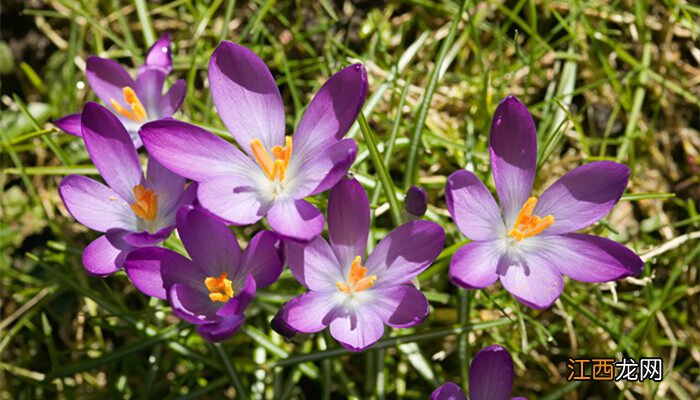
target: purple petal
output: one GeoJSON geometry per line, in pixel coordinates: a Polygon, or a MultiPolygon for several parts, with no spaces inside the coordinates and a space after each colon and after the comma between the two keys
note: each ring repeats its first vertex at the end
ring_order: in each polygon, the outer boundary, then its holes
{"type": "Polygon", "coordinates": [[[528,254],[516,259],[504,259],[499,262],[499,270],[500,280],[505,289],[509,291],[514,297],[529,307],[537,309],[545,309],[550,307],[563,291],[564,283],[561,273],[554,267],[545,262],[542,258],[528,254]]]}
{"type": "Polygon", "coordinates": [[[349,271],[350,265],[344,266],[340,265],[338,260],[330,245],[322,237],[318,237],[307,243],[301,243],[293,241],[286,241],[286,250],[287,262],[292,273],[299,282],[306,287],[314,291],[333,292],[337,292],[337,287],[336,283],[345,281],[344,268],[349,271]]]}
{"type": "Polygon", "coordinates": [[[370,209],[369,200],[365,191],[356,179],[342,179],[330,192],[328,203],[328,226],[330,241],[341,265],[350,266],[356,256],[365,257],[370,223],[370,209]]]}
{"type": "Polygon", "coordinates": [[[139,232],[130,232],[124,235],[124,240],[131,245],[139,247],[151,246],[162,242],[166,240],[171,234],[174,229],[174,224],[163,228],[153,233],[147,230],[139,232]]]}
{"type": "Polygon", "coordinates": [[[275,145],[284,145],[285,121],[281,96],[274,78],[265,64],[255,53],[244,47],[224,40],[213,53],[209,65],[209,78],[211,93],[218,113],[231,134],[245,152],[252,154],[250,142],[255,139],[259,139],[268,151],[275,145]]]}
{"type": "Polygon", "coordinates": [[[471,400],[506,400],[510,399],[512,388],[514,375],[514,371],[512,359],[509,353],[502,347],[497,345],[493,345],[483,349],[476,354],[473,359],[469,371],[469,394],[471,400]]]}
{"type": "Polygon", "coordinates": [[[218,321],[222,318],[216,315],[220,303],[211,301],[207,294],[194,289],[188,285],[176,283],[169,288],[168,293],[168,298],[173,309],[173,313],[180,318],[194,324],[201,324],[218,321]]]}
{"type": "Polygon", "coordinates": [[[467,399],[464,393],[458,385],[452,382],[447,382],[435,390],[430,396],[430,400],[467,400],[467,399]]]}
{"type": "Polygon", "coordinates": [[[311,240],[322,233],[325,221],[323,214],[313,205],[306,201],[301,199],[293,199],[289,197],[276,199],[272,204],[272,208],[268,211],[267,220],[271,228],[276,232],[286,237],[306,241],[311,240]]]}
{"type": "Polygon", "coordinates": [[[379,287],[371,290],[372,297],[368,304],[385,324],[397,328],[405,328],[414,326],[423,322],[429,313],[429,305],[427,299],[419,290],[412,286],[406,285],[379,287]]]}
{"type": "Polygon", "coordinates": [[[294,152],[303,157],[312,156],[317,153],[319,149],[323,149],[343,138],[357,117],[365,100],[367,85],[367,76],[364,67],[360,64],[355,64],[341,70],[332,76],[321,88],[310,103],[299,124],[293,137],[294,152]]]}
{"type": "Polygon", "coordinates": [[[508,96],[500,103],[494,114],[490,134],[490,153],[494,180],[505,219],[506,226],[512,226],[520,210],[530,195],[535,174],[537,161],[537,135],[534,122],[527,108],[516,98],[516,97],[508,96]]]}
{"type": "Polygon", "coordinates": [[[143,183],[143,173],[136,149],[128,133],[116,116],[104,107],[96,103],[90,102],[84,106],[81,121],[84,142],[91,159],[108,185],[124,199],[131,202],[135,201],[133,191],[135,186],[143,183]]]}
{"type": "Polygon", "coordinates": [[[151,157],[148,162],[146,178],[149,188],[153,189],[158,197],[158,205],[159,215],[164,215],[169,214],[176,205],[182,195],[186,181],[184,178],[172,172],[159,163],[155,158],[151,157]]]}
{"type": "Polygon", "coordinates": [[[578,167],[564,175],[547,189],[539,199],[533,214],[541,216],[554,215],[554,224],[542,233],[548,235],[567,233],[587,227],[607,214],[619,200],[623,193],[627,184],[630,173],[629,168],[625,165],[610,161],[597,161],[578,167]]]}
{"type": "Polygon", "coordinates": [[[381,240],[366,261],[365,266],[368,270],[367,275],[377,275],[375,286],[382,285],[396,285],[408,282],[427,268],[441,252],[445,241],[445,234],[443,228],[433,222],[425,221],[413,221],[404,224],[394,230],[381,240]]]}
{"type": "Polygon", "coordinates": [[[152,45],[147,54],[144,66],[161,69],[165,74],[169,74],[172,70],[172,60],[171,39],[169,33],[165,33],[152,45]]]}
{"type": "Polygon", "coordinates": [[[213,177],[261,169],[256,164],[232,145],[221,138],[197,126],[172,119],[165,119],[144,124],[139,133],[149,154],[157,160],[168,169],[181,176],[197,181],[201,181],[213,177]]]}
{"type": "Polygon", "coordinates": [[[102,232],[115,228],[130,230],[135,230],[137,226],[137,217],[126,202],[114,191],[108,187],[90,178],[77,175],[69,175],[63,179],[59,185],[59,193],[66,208],[72,216],[82,224],[94,230],[102,232]]]}
{"type": "Polygon", "coordinates": [[[167,74],[160,69],[148,68],[139,73],[138,77],[135,84],[135,91],[139,100],[145,108],[150,119],[157,118],[159,102],[162,96],[165,79],[167,74]]]}
{"type": "Polygon", "coordinates": [[[136,288],[146,295],[155,297],[161,299],[167,299],[167,289],[175,283],[183,283],[191,281],[192,277],[188,272],[196,271],[191,262],[181,255],[171,250],[158,247],[143,247],[130,252],[124,265],[127,274],[136,288]],[[171,271],[173,271],[178,275],[165,277],[163,273],[163,269],[165,265],[171,265],[171,271]]]}
{"type": "Polygon", "coordinates": [[[123,231],[109,232],[96,239],[87,246],[83,253],[82,258],[83,264],[87,272],[96,276],[107,276],[121,269],[128,254],[133,248],[122,240],[121,235],[123,231]]]}
{"type": "Polygon", "coordinates": [[[528,252],[543,258],[546,263],[564,275],[576,280],[586,282],[608,282],[626,277],[639,275],[644,270],[644,262],[632,251],[626,247],[609,239],[584,234],[570,233],[572,234],[546,236],[542,235],[535,237],[536,241],[532,244],[528,244],[528,252]]]}
{"type": "Polygon", "coordinates": [[[425,189],[421,187],[415,186],[411,186],[406,193],[404,201],[404,210],[412,216],[417,217],[422,217],[426,213],[427,209],[427,195],[425,189]]]}
{"type": "Polygon", "coordinates": [[[234,335],[240,328],[245,320],[245,315],[239,314],[223,318],[217,322],[202,324],[197,327],[197,332],[205,339],[211,342],[218,343],[234,335]]]}
{"type": "Polygon", "coordinates": [[[449,176],[446,187],[446,203],[451,216],[462,233],[472,240],[489,240],[505,233],[505,228],[496,201],[483,183],[471,171],[459,170],[449,176]]]}
{"type": "Polygon", "coordinates": [[[123,87],[135,88],[135,83],[126,70],[118,63],[109,59],[92,56],[88,56],[86,63],[86,77],[91,88],[104,104],[110,105],[112,98],[126,108],[130,107],[125,102],[123,91],[123,87]]]}
{"type": "Polygon", "coordinates": [[[70,114],[55,120],[53,122],[58,128],[70,134],[75,136],[82,137],[81,122],[80,124],[81,113],[73,113],[75,114],[70,114]]]}
{"type": "Polygon", "coordinates": [[[257,182],[245,175],[230,175],[210,178],[200,183],[198,188],[197,197],[201,205],[211,213],[235,225],[248,225],[256,222],[266,215],[272,206],[272,202],[266,199],[259,189],[257,182]]]}
{"type": "Polygon", "coordinates": [[[378,315],[372,309],[364,308],[361,310],[350,310],[344,315],[337,316],[329,323],[331,336],[347,349],[355,352],[365,350],[379,340],[383,334],[384,330],[384,324],[378,315]]]}
{"type": "Polygon", "coordinates": [[[185,98],[187,91],[187,83],[182,79],[180,79],[171,86],[164,96],[161,97],[157,105],[157,109],[156,116],[159,118],[169,117],[179,110],[185,98]]]}
{"type": "Polygon", "coordinates": [[[484,242],[471,242],[461,247],[453,256],[451,260],[449,272],[450,280],[454,283],[462,287],[469,289],[479,289],[487,287],[495,283],[498,278],[499,265],[504,269],[505,258],[503,257],[504,249],[499,247],[499,241],[486,241],[484,242]]]}
{"type": "Polygon", "coordinates": [[[183,244],[194,263],[201,266],[206,273],[216,277],[232,268],[237,270],[241,264],[242,253],[235,236],[228,227],[219,221],[211,217],[201,209],[189,206],[181,208],[177,216],[177,227],[183,244]]]}
{"type": "Polygon", "coordinates": [[[294,298],[285,305],[281,314],[281,317],[289,328],[297,332],[304,333],[313,333],[318,332],[326,328],[331,322],[336,304],[331,297],[336,293],[327,293],[315,291],[310,291],[294,298]]]}
{"type": "Polygon", "coordinates": [[[277,310],[277,312],[273,318],[270,322],[270,328],[280,335],[287,339],[291,339],[295,337],[299,333],[290,326],[286,321],[284,316],[286,312],[285,308],[283,307],[277,310]]]}
{"type": "Polygon", "coordinates": [[[357,148],[355,141],[351,139],[345,139],[336,143],[324,151],[320,151],[312,157],[305,160],[301,160],[293,155],[289,170],[289,176],[287,179],[287,185],[291,187],[289,191],[292,196],[296,198],[302,198],[320,193],[329,189],[335,185],[338,181],[344,177],[355,159],[357,148]]]}
{"type": "Polygon", "coordinates": [[[282,244],[279,238],[274,233],[267,231],[263,231],[255,235],[248,245],[243,255],[242,268],[242,273],[249,273],[254,277],[258,288],[263,288],[268,286],[275,282],[279,277],[283,269],[284,265],[281,248],[282,244]]]}

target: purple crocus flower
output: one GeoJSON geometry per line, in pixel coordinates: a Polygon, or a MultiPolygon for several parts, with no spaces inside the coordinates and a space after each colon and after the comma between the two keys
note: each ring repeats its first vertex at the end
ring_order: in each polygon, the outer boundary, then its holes
{"type": "MultiPolygon", "coordinates": [[[[491,345],[478,352],[473,359],[469,371],[469,400],[509,400],[511,395],[514,377],[514,368],[511,356],[504,348],[498,345],[491,345]]],[[[430,400],[467,400],[466,396],[458,385],[452,382],[447,382],[432,393],[430,400]]],[[[527,400],[523,397],[517,397],[512,400],[527,400]]]]}
{"type": "Polygon", "coordinates": [[[354,160],[357,148],[354,140],[342,138],[356,118],[364,101],[367,83],[366,72],[360,64],[350,66],[333,75],[323,86],[309,105],[293,137],[285,137],[285,122],[281,96],[274,79],[263,61],[249,49],[229,42],[222,42],[212,55],[209,67],[209,78],[213,99],[220,116],[243,152],[223,139],[199,127],[173,120],[163,120],[146,124],[139,132],[149,153],[174,172],[200,183],[197,195],[201,205],[210,212],[233,224],[244,225],[255,223],[265,216],[272,229],[284,236],[309,241],[323,231],[324,219],[320,211],[303,198],[329,189],[345,174],[354,160]]]}
{"type": "Polygon", "coordinates": [[[280,253],[280,241],[274,233],[267,231],[259,232],[249,243],[246,250],[242,252],[234,235],[226,225],[200,208],[185,206],[177,213],[177,230],[191,260],[171,250],[159,247],[145,247],[132,251],[127,258],[124,268],[135,286],[145,294],[169,301],[176,316],[198,326],[196,331],[208,341],[219,342],[235,334],[244,321],[244,311],[254,297],[256,289],[268,286],[275,282],[282,271],[283,263],[280,253]]]}
{"type": "Polygon", "coordinates": [[[493,119],[490,135],[490,153],[494,180],[502,212],[484,184],[471,172],[464,170],[457,171],[448,178],[446,193],[448,210],[461,232],[473,241],[458,250],[451,260],[450,277],[455,284],[470,289],[485,288],[499,279],[505,288],[520,301],[530,307],[540,309],[548,308],[562,294],[564,283],[562,274],[583,282],[604,282],[640,274],[645,265],[634,252],[615,242],[604,238],[574,232],[590,225],[608,213],[624,192],[631,171],[624,165],[609,161],[592,162],[570,171],[553,184],[538,198],[530,197],[537,164],[537,142],[534,122],[526,107],[516,97],[507,97],[498,106],[493,119]]]}
{"type": "MultiPolygon", "coordinates": [[[[89,56],[86,63],[86,75],[88,83],[100,100],[112,110],[126,128],[138,149],[141,145],[141,140],[138,134],[138,129],[146,122],[172,116],[180,107],[184,99],[187,87],[184,80],[177,80],[163,96],[163,86],[166,78],[172,69],[172,56],[170,34],[165,34],[154,43],[147,55],[145,63],[138,67],[138,74],[135,82],[128,73],[120,64],[112,60],[95,56],[89,56]]],[[[53,122],[56,126],[70,134],[77,136],[82,136],[82,131],[80,127],[80,113],[65,116],[53,122]]]]}
{"type": "Polygon", "coordinates": [[[108,186],[87,177],[78,175],[69,175],[62,180],[59,186],[59,193],[67,209],[73,217],[87,227],[105,234],[91,243],[83,252],[83,264],[91,275],[106,276],[120,269],[128,252],[137,247],[154,245],[166,239],[174,228],[176,212],[179,207],[194,201],[196,185],[191,185],[185,191],[185,179],[174,174],[151,158],[148,163],[147,174],[145,178],[136,149],[127,131],[114,114],[98,103],[88,102],[84,108],[80,123],[86,148],[94,164],[108,186]]]}
{"type": "Polygon", "coordinates": [[[287,241],[287,261],[293,276],[310,291],[293,299],[284,306],[281,316],[288,328],[301,333],[314,333],[329,327],[331,335],[345,347],[352,351],[361,351],[375,343],[383,334],[385,325],[400,328],[410,327],[422,322],[429,313],[428,300],[410,281],[431,264],[443,248],[445,237],[444,230],[437,224],[427,221],[412,221],[397,228],[383,238],[363,263],[370,226],[370,210],[368,198],[362,186],[354,179],[343,179],[331,190],[328,205],[328,225],[330,244],[320,236],[307,243],[287,241]]]}

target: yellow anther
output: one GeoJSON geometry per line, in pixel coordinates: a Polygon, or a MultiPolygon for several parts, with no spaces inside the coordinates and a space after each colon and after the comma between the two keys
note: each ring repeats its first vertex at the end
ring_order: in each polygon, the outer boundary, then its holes
{"type": "Polygon", "coordinates": [[[232,288],[232,280],[227,279],[227,275],[224,271],[218,278],[212,277],[207,277],[205,280],[205,285],[210,292],[209,297],[212,302],[226,302],[234,296],[234,292],[232,288]]]}
{"type": "Polygon", "coordinates": [[[361,256],[356,256],[351,265],[351,269],[346,283],[340,282],[336,283],[339,290],[344,293],[349,294],[352,292],[359,292],[372,287],[377,279],[377,275],[365,276],[368,270],[361,265],[361,256]]]}
{"type": "Polygon", "coordinates": [[[263,171],[270,180],[274,180],[276,179],[283,183],[288,165],[291,158],[292,148],[292,138],[288,136],[285,139],[285,147],[277,145],[271,149],[272,156],[274,160],[266,150],[259,139],[254,139],[249,143],[251,147],[254,156],[256,160],[261,167],[263,171]]]}
{"type": "Polygon", "coordinates": [[[517,241],[540,234],[554,223],[554,218],[551,214],[543,218],[536,215],[532,215],[537,202],[537,197],[530,197],[523,206],[520,211],[512,230],[508,233],[509,237],[513,238],[517,241]]]}
{"type": "Polygon", "coordinates": [[[146,111],[133,89],[127,86],[122,89],[124,100],[129,105],[130,109],[124,107],[114,99],[110,99],[111,106],[119,113],[133,121],[141,123],[147,120],[148,116],[146,111]]]}
{"type": "Polygon", "coordinates": [[[131,208],[137,216],[147,221],[151,222],[156,218],[158,211],[158,197],[153,189],[147,189],[140,184],[135,186],[133,190],[136,201],[130,205],[131,208]]]}

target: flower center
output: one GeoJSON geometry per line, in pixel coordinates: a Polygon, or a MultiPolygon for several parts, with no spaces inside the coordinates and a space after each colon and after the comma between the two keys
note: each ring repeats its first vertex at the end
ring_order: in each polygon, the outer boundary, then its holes
{"type": "Polygon", "coordinates": [[[551,214],[543,218],[532,214],[537,202],[537,197],[530,197],[522,207],[519,213],[513,228],[508,234],[509,237],[513,238],[517,241],[540,234],[554,223],[554,218],[551,214]]]}
{"type": "Polygon", "coordinates": [[[285,139],[285,147],[277,145],[272,148],[271,152],[274,158],[274,161],[258,139],[254,139],[249,143],[256,159],[268,178],[273,182],[276,178],[279,182],[283,182],[285,178],[287,167],[288,167],[292,152],[292,138],[288,135],[285,139]]]}
{"type": "Polygon", "coordinates": [[[361,264],[361,257],[357,256],[353,261],[348,279],[345,283],[339,281],[336,283],[339,290],[345,294],[349,294],[362,291],[373,286],[378,276],[374,275],[366,277],[367,268],[363,267],[361,264]]]}
{"type": "Polygon", "coordinates": [[[232,280],[227,279],[227,275],[224,271],[218,278],[212,277],[207,277],[205,280],[205,284],[207,288],[210,292],[209,297],[212,302],[226,302],[234,296],[234,292],[232,286],[232,280]]]}
{"type": "Polygon", "coordinates": [[[130,109],[125,108],[118,102],[114,99],[111,99],[111,106],[119,113],[135,122],[141,123],[147,120],[147,113],[145,109],[132,88],[127,86],[122,89],[125,102],[130,106],[130,109]]]}
{"type": "Polygon", "coordinates": [[[147,189],[140,184],[135,186],[133,190],[137,202],[130,204],[131,208],[137,216],[147,221],[151,222],[156,218],[158,210],[158,197],[153,189],[147,189]]]}

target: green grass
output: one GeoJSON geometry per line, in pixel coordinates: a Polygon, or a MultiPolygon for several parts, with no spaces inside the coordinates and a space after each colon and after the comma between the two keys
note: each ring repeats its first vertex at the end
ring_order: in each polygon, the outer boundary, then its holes
{"type": "MultiPolygon", "coordinates": [[[[700,7],[681,0],[646,1],[538,0],[499,1],[395,0],[380,5],[367,1],[237,1],[221,0],[127,1],[59,0],[4,4],[23,13],[15,21],[3,14],[3,27],[14,36],[2,38],[2,52],[12,51],[14,59],[2,57],[0,248],[0,398],[248,398],[252,399],[383,398],[423,399],[446,379],[465,385],[469,360],[479,349],[497,342],[512,352],[516,371],[514,395],[552,399],[698,399],[700,367],[700,218],[697,211],[700,198],[700,7]],[[248,46],[263,58],[278,81],[286,107],[290,133],[316,90],[335,71],[358,60],[366,65],[370,83],[363,116],[348,134],[359,142],[358,158],[352,170],[368,191],[373,207],[373,242],[380,240],[401,218],[402,197],[408,185],[416,183],[427,188],[430,206],[427,217],[447,228],[447,244],[441,255],[418,279],[431,304],[431,315],[423,325],[407,330],[387,330],[383,340],[365,353],[350,354],[325,333],[291,343],[272,332],[267,323],[282,303],[302,291],[289,272],[255,298],[242,331],[216,347],[203,341],[190,326],[174,317],[165,302],[151,300],[134,289],[123,272],[101,280],[85,274],[80,253],[97,234],[79,225],[64,209],[55,186],[67,173],[96,174],[81,141],[56,130],[49,120],[77,110],[94,96],[84,84],[85,59],[90,53],[113,58],[131,67],[142,62],[148,45],[166,30],[173,34],[175,71],[170,79],[187,78],[188,92],[180,117],[231,140],[213,108],[205,72],[211,52],[222,38],[248,46]],[[626,163],[633,172],[624,198],[591,232],[617,240],[645,257],[646,269],[640,278],[599,285],[567,281],[564,295],[546,312],[524,308],[497,284],[480,292],[460,291],[446,279],[450,258],[464,240],[447,213],[444,197],[445,178],[459,167],[474,170],[493,190],[488,155],[488,129],[495,106],[507,94],[515,94],[531,109],[538,127],[540,159],[536,194],[568,170],[592,160],[608,159],[626,163]],[[663,357],[665,377],[662,383],[566,382],[568,357],[610,356],[663,357]]],[[[243,240],[263,226],[233,228],[243,240]]],[[[173,236],[165,245],[175,249],[182,245],[173,236]]]]}

